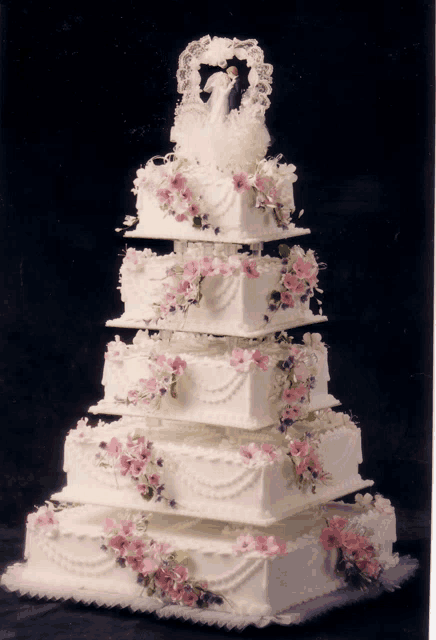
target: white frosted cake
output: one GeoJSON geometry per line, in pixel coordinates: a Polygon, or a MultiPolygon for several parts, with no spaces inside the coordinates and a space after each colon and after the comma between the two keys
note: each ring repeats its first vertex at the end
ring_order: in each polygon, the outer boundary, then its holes
{"type": "Polygon", "coordinates": [[[139,330],[130,340],[112,336],[107,346],[102,380],[104,395],[89,413],[113,416],[92,426],[85,417],[67,435],[64,454],[65,487],[27,520],[25,562],[10,566],[2,578],[4,587],[24,594],[114,606],[228,628],[300,623],[321,612],[397,586],[414,571],[415,564],[394,554],[395,514],[390,501],[378,495],[356,494],[354,503],[330,502],[374,484],[359,475],[362,453],[361,432],[348,415],[330,409],[340,402],[328,392],[329,373],[327,349],[318,333],[304,333],[302,342],[294,342],[286,330],[324,321],[319,301],[318,264],[314,252],[285,242],[278,247],[279,258],[264,254],[263,242],[306,234],[310,230],[298,227],[293,190],[296,168],[277,157],[265,157],[270,140],[264,116],[269,103],[272,70],[256,41],[205,37],[189,44],[180,57],[177,79],[181,97],[171,134],[175,152],[152,160],[139,170],[134,185],[139,215],[125,218],[126,237],[174,239],[174,252],[161,256],[147,248],[127,247],[119,275],[124,314],[107,325],[139,330]],[[201,85],[200,66],[211,67],[209,77],[201,85]],[[238,76],[247,70],[247,90],[238,76]]]}
{"type": "Polygon", "coordinates": [[[185,252],[159,256],[147,249],[140,251],[131,248],[127,250],[120,271],[120,289],[125,311],[119,319],[107,322],[108,326],[181,330],[250,337],[268,334],[274,331],[325,321],[326,317],[317,310],[317,315],[310,308],[310,302],[316,290],[318,297],[321,291],[318,287],[318,264],[312,251],[283,245],[282,251],[287,253],[286,257],[253,256],[248,253],[236,253],[237,245],[222,245],[216,249],[209,243],[198,243],[187,248],[185,252]]]}
{"type": "Polygon", "coordinates": [[[270,337],[260,342],[241,339],[215,338],[211,336],[189,334],[178,332],[165,338],[158,334],[151,335],[146,331],[139,331],[130,346],[118,339],[108,344],[103,374],[104,399],[90,408],[90,412],[117,415],[145,415],[247,429],[259,429],[282,421],[295,419],[314,410],[330,407],[339,403],[328,391],[327,385],[329,378],[326,348],[319,334],[305,334],[305,341],[301,346],[286,341],[279,343],[270,337]]]}

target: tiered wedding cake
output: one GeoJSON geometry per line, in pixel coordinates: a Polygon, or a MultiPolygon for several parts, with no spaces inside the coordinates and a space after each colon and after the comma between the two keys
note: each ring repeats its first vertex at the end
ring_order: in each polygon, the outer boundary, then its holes
{"type": "Polygon", "coordinates": [[[394,509],[383,497],[357,494],[355,504],[331,501],[374,484],[360,477],[357,466],[362,462],[360,430],[345,413],[331,410],[338,402],[328,391],[328,353],[319,333],[306,333],[298,344],[282,330],[327,320],[312,299],[318,294],[318,262],[313,252],[283,242],[277,258],[262,255],[264,242],[307,234],[309,230],[296,226],[293,187],[295,167],[265,157],[269,139],[263,117],[270,100],[272,69],[255,41],[206,37],[190,44],[180,57],[177,86],[182,96],[172,131],[175,153],[148,161],[134,182],[139,216],[126,218],[127,237],[174,239],[174,253],[158,256],[148,249],[127,248],[120,274],[120,289],[126,312],[108,326],[139,329],[129,345],[116,336],[107,346],[103,375],[104,397],[89,412],[122,417],[92,426],[85,418],[68,435],[65,446],[66,487],[27,520],[26,563],[12,566],[2,579],[5,586],[26,593],[112,605],[229,626],[264,625],[270,621],[301,622],[311,610],[341,604],[347,593],[344,586],[373,588],[398,578],[390,574],[399,563],[391,548],[396,537],[394,509]],[[206,102],[200,96],[200,65],[221,68],[209,77],[203,90],[210,95],[206,102]],[[243,92],[243,69],[248,69],[248,88],[243,92]]]}

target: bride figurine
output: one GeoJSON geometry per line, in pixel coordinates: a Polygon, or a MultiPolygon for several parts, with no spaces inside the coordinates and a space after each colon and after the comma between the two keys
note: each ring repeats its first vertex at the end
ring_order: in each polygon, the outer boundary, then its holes
{"type": "Polygon", "coordinates": [[[209,124],[213,125],[224,122],[225,118],[229,112],[229,98],[230,94],[235,87],[236,82],[238,79],[238,71],[236,67],[232,66],[224,72],[217,72],[210,76],[203,90],[211,95],[207,102],[208,112],[208,120],[209,124]]]}

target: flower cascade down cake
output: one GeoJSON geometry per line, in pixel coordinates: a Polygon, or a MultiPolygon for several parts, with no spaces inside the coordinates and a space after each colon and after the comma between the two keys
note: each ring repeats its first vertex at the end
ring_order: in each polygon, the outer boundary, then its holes
{"type": "Polygon", "coordinates": [[[161,256],[147,248],[127,247],[120,271],[120,290],[125,312],[107,325],[124,329],[123,337],[111,336],[103,359],[103,398],[88,410],[105,418],[82,418],[67,436],[64,451],[65,487],[28,517],[24,562],[9,567],[1,581],[6,588],[25,594],[114,606],[230,628],[300,623],[322,611],[399,585],[415,568],[392,551],[396,536],[395,513],[390,501],[377,494],[357,494],[353,502],[334,501],[373,485],[358,473],[362,458],[361,430],[347,414],[332,409],[340,403],[329,391],[328,350],[319,333],[307,332],[293,339],[286,330],[325,321],[320,304],[319,270],[322,265],[312,250],[281,242],[277,256],[263,255],[264,242],[308,234],[309,230],[298,226],[293,193],[295,167],[265,156],[270,141],[264,118],[269,102],[272,71],[256,41],[205,37],[189,44],[180,57],[177,88],[182,95],[171,134],[175,152],[151,160],[139,170],[134,185],[138,214],[125,219],[126,237],[174,239],[174,252],[161,256]],[[209,77],[200,79],[201,65],[211,67],[209,77]]]}

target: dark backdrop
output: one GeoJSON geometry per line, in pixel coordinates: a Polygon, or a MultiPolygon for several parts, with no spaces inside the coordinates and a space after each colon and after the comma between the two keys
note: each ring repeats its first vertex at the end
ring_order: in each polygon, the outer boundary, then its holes
{"type": "MultiPolygon", "coordinates": [[[[319,328],[330,349],[331,391],[361,425],[365,459],[361,474],[376,480],[376,488],[407,514],[426,519],[430,495],[433,201],[433,116],[432,3],[421,0],[338,1],[326,2],[291,0],[282,5],[269,2],[212,4],[123,2],[28,2],[1,3],[1,97],[2,101],[1,192],[2,355],[1,364],[2,441],[0,455],[1,521],[22,524],[26,511],[45,500],[62,482],[62,453],[65,434],[103,393],[100,385],[105,345],[115,334],[103,324],[122,312],[116,283],[125,241],[113,231],[136,206],[130,190],[136,169],[154,155],[170,152],[169,134],[177,99],[175,74],[179,55],[189,42],[206,34],[257,39],[265,52],[265,61],[274,64],[272,104],[265,117],[274,142],[271,152],[297,165],[296,202],[313,234],[297,240],[302,246],[314,248],[328,268],[322,272],[323,308],[330,321],[319,328]]],[[[166,250],[170,244],[155,242],[151,245],[166,250]]]]}

